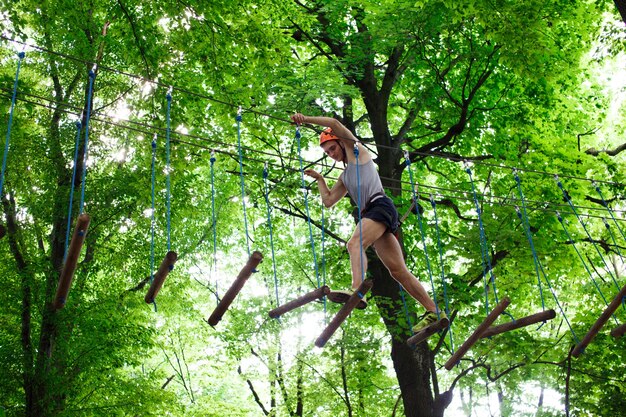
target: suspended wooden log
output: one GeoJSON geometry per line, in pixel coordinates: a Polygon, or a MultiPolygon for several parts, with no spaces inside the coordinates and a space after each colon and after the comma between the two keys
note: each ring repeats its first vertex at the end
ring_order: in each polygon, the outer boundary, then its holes
{"type": "Polygon", "coordinates": [[[618,293],[596,321],[582,340],[577,344],[572,353],[573,357],[578,357],[598,333],[604,325],[610,318],[617,309],[626,295],[626,284],[618,293]]]}
{"type": "Polygon", "coordinates": [[[485,338],[531,325],[553,319],[556,317],[556,313],[552,308],[535,314],[524,317],[496,326],[489,327],[481,336],[481,338],[485,338]]]}
{"type": "Polygon", "coordinates": [[[361,301],[361,296],[365,296],[369,292],[373,285],[373,280],[369,279],[365,279],[361,284],[358,289],[354,292],[327,326],[319,337],[316,339],[315,344],[318,347],[323,347],[334,333],[348,316],[361,301]]]}
{"type": "Polygon", "coordinates": [[[615,328],[611,331],[611,335],[616,338],[622,337],[626,332],[626,324],[623,324],[615,328]]]}
{"type": "Polygon", "coordinates": [[[272,318],[276,318],[286,313],[309,303],[315,300],[320,299],[326,296],[330,293],[330,289],[328,286],[324,285],[296,299],[282,305],[274,309],[269,312],[269,316],[272,318]]]}
{"type": "Polygon", "coordinates": [[[427,339],[435,333],[440,331],[448,327],[450,323],[449,318],[440,319],[416,333],[407,340],[407,344],[410,346],[416,345],[427,339]]]}
{"type": "Polygon", "coordinates": [[[86,237],[90,219],[89,215],[83,213],[78,216],[72,238],[66,254],[66,258],[60,275],[57,289],[53,305],[54,309],[59,309],[63,308],[66,302],[76,268],[79,256],[86,237]]]}
{"type": "Polygon", "coordinates": [[[481,336],[502,313],[510,303],[510,299],[508,297],[504,297],[497,306],[493,309],[482,323],[478,326],[474,332],[448,360],[444,365],[447,370],[451,370],[469,350],[480,338],[481,336]]]}
{"type": "Polygon", "coordinates": [[[220,321],[232,302],[241,290],[248,279],[262,260],[263,258],[262,254],[255,250],[250,256],[246,264],[242,269],[237,277],[231,286],[222,298],[207,321],[211,326],[215,326],[220,321]]]}
{"type": "MultiPolygon", "coordinates": [[[[338,290],[330,291],[328,295],[328,299],[334,303],[345,304],[352,295],[352,291],[338,290]]],[[[364,309],[367,307],[367,303],[365,299],[359,297],[359,302],[355,308],[360,309],[364,309]]]]}
{"type": "Polygon", "coordinates": [[[169,251],[165,256],[152,280],[150,287],[144,298],[145,302],[149,304],[153,302],[161,288],[167,276],[171,270],[173,270],[175,262],[177,261],[177,253],[173,251],[169,251]]]}

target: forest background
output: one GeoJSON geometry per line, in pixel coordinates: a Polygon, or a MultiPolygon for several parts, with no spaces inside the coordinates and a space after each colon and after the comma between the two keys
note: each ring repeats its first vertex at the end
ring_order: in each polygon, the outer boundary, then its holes
{"type": "Polygon", "coordinates": [[[467,415],[539,416],[619,416],[626,410],[625,341],[608,333],[626,319],[622,305],[578,359],[569,354],[625,283],[625,194],[626,30],[615,1],[281,0],[211,2],[191,0],[137,1],[0,1],[0,76],[6,156],[2,179],[3,238],[0,242],[0,365],[0,416],[446,416],[467,415]],[[266,312],[321,285],[346,289],[350,281],[345,243],[354,225],[348,198],[331,211],[322,211],[315,187],[302,183],[301,166],[313,166],[334,181],[341,171],[317,148],[318,129],[302,125],[300,140],[288,117],[295,111],[337,117],[374,151],[384,185],[404,218],[400,237],[411,268],[453,320],[450,329],[413,348],[404,343],[421,308],[406,298],[376,259],[370,260],[375,283],[367,310],[354,312],[322,350],[312,345],[338,307],[318,301],[274,320],[266,312]],[[496,325],[549,308],[557,313],[553,320],[479,341],[455,367],[447,371],[443,365],[505,295],[512,302],[496,325]],[[66,306],[56,310],[53,303],[69,233],[82,209],[92,217],[66,306]],[[206,320],[253,250],[265,257],[218,326],[210,327],[206,320]],[[153,269],[170,248],[179,256],[153,306],[143,301],[153,269]],[[410,209],[417,199],[422,210],[410,209]]]}

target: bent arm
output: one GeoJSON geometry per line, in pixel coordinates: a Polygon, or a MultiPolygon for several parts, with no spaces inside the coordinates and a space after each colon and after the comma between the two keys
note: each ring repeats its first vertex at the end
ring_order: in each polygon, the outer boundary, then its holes
{"type": "Polygon", "coordinates": [[[333,188],[329,188],[323,176],[319,173],[313,170],[305,170],[305,174],[312,177],[316,179],[321,198],[323,203],[325,207],[329,208],[333,206],[347,194],[347,190],[340,178],[332,187],[333,188]]]}

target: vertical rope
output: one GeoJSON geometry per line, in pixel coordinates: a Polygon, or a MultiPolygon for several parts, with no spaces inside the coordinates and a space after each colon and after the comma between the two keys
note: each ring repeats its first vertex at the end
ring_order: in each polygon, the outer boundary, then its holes
{"type": "MultiPolygon", "coordinates": [[[[445,276],[444,264],[443,259],[443,253],[440,234],[436,203],[433,196],[431,194],[430,199],[431,205],[434,211],[434,217],[439,257],[441,276],[444,296],[445,310],[447,316],[450,317],[449,301],[447,293],[447,286],[445,276]]],[[[449,324],[448,329],[449,332],[451,349],[452,353],[455,351],[451,324],[449,324]]]]}
{"type": "Polygon", "coordinates": [[[528,220],[524,195],[521,188],[521,182],[516,170],[514,170],[513,173],[515,179],[519,197],[520,197],[521,211],[519,207],[515,207],[517,215],[521,222],[530,245],[537,279],[537,283],[541,299],[542,308],[545,312],[545,304],[539,270],[539,263],[532,236],[530,229],[530,224],[528,220]]]}
{"type": "Polygon", "coordinates": [[[469,166],[466,170],[469,177],[471,185],[475,207],[477,214],[479,225],[479,233],[481,248],[481,254],[484,268],[483,275],[485,279],[485,302],[486,314],[489,315],[489,308],[488,293],[489,285],[486,279],[487,268],[488,269],[495,299],[496,304],[499,303],[492,266],[486,239],[482,217],[482,211],[479,205],[471,170],[469,166]]]}
{"type": "Polygon", "coordinates": [[[560,188],[565,199],[568,203],[572,211],[575,215],[579,222],[582,226],[585,232],[596,252],[602,261],[604,265],[606,271],[611,278],[616,287],[618,292],[622,289],[621,288],[606,261],[595,243],[594,239],[591,236],[586,226],[582,220],[579,216],[575,208],[572,203],[569,194],[565,190],[557,175],[555,175],[555,180],[559,188],[560,188]]]}
{"type": "Polygon", "coordinates": [[[166,95],[167,103],[166,126],[166,208],[167,230],[167,252],[171,250],[171,182],[170,175],[171,170],[170,163],[170,140],[171,122],[170,118],[172,97],[171,93],[172,89],[171,86],[166,95]]]}
{"type": "Polygon", "coordinates": [[[433,278],[432,270],[427,248],[422,216],[419,209],[418,201],[418,196],[415,190],[415,185],[411,167],[411,163],[408,150],[404,152],[406,166],[409,174],[413,202],[414,200],[417,215],[423,248],[427,269],[433,294],[433,300],[435,304],[437,318],[440,319],[440,312],[438,304],[437,296],[433,278]]]}
{"type": "MultiPolygon", "coordinates": [[[[322,285],[326,285],[326,268],[325,247],[325,214],[324,205],[321,201],[321,241],[322,263],[322,285]]],[[[326,297],[323,297],[324,312],[326,313],[327,304],[326,301],[327,301],[326,297]]]]}
{"type": "Polygon", "coordinates": [[[154,276],[155,254],[155,224],[156,226],[155,216],[155,167],[157,144],[156,140],[158,136],[155,134],[152,141],[151,145],[152,149],[151,170],[151,229],[150,262],[150,282],[152,283],[154,276]]]}
{"type": "MultiPolygon", "coordinates": [[[[357,202],[358,222],[359,230],[360,252],[360,258],[361,280],[363,283],[365,274],[364,269],[364,253],[362,233],[362,219],[361,212],[362,208],[360,202],[361,204],[361,191],[360,174],[359,151],[358,144],[359,143],[355,142],[353,150],[355,157],[356,172],[357,182],[357,202]]],[[[358,294],[360,298],[364,298],[362,294],[358,294]]]]}
{"type": "Polygon", "coordinates": [[[215,201],[214,173],[214,165],[216,161],[215,152],[214,150],[211,151],[210,164],[211,190],[211,197],[212,219],[213,245],[213,261],[212,270],[215,275],[215,293],[216,299],[219,303],[219,296],[218,281],[216,272],[217,266],[217,241],[216,224],[215,201]]]}
{"type": "MultiPolygon", "coordinates": [[[[150,283],[154,282],[155,256],[155,230],[156,226],[155,213],[155,180],[156,174],[155,169],[156,163],[157,135],[154,134],[151,144],[152,151],[151,168],[151,233],[150,256],[150,283]]],[[[155,297],[152,302],[154,306],[155,312],[158,310],[155,297]]]]}
{"type": "Polygon", "coordinates": [[[521,220],[528,240],[530,245],[537,273],[538,283],[540,290],[543,311],[545,310],[545,306],[539,271],[540,271],[559,309],[561,314],[565,320],[569,329],[573,336],[574,340],[578,343],[578,338],[572,327],[551,283],[547,275],[544,270],[542,265],[538,258],[535,248],[533,240],[527,213],[525,199],[521,187],[521,181],[516,170],[512,171],[516,181],[522,207],[522,211],[521,212],[517,206],[516,211],[521,220]]]}
{"type": "Polygon", "coordinates": [[[75,148],[74,152],[72,176],[70,187],[69,205],[68,212],[65,241],[64,260],[65,261],[69,245],[71,225],[74,191],[74,187],[76,176],[78,158],[78,154],[81,131],[82,125],[80,120],[77,120],[75,124],[76,128],[75,148]]]}
{"type": "Polygon", "coordinates": [[[265,163],[263,172],[264,186],[264,195],[266,203],[269,234],[270,240],[270,244],[272,256],[272,260],[274,283],[276,302],[276,306],[280,305],[278,290],[278,284],[276,266],[275,254],[273,237],[273,233],[271,212],[271,208],[269,198],[268,175],[268,165],[266,161],[265,163]]]}
{"type": "Polygon", "coordinates": [[[236,117],[237,127],[238,151],[239,157],[240,179],[241,193],[243,212],[245,232],[245,237],[248,257],[250,257],[250,252],[249,239],[247,217],[246,211],[245,192],[245,185],[243,169],[243,156],[241,142],[241,132],[242,110],[240,106],[236,117]]]}
{"type": "MultiPolygon", "coordinates": [[[[577,254],[580,260],[583,265],[605,304],[608,308],[608,302],[601,289],[594,277],[591,271],[584,260],[575,243],[569,232],[565,226],[564,221],[562,217],[559,212],[556,212],[557,218],[562,226],[563,229],[568,239],[571,243],[577,254]]],[[[617,320],[613,314],[613,317],[617,324],[617,320]]]]}
{"type": "Polygon", "coordinates": [[[303,160],[301,152],[301,137],[300,126],[296,125],[295,137],[297,144],[298,153],[300,168],[301,180],[301,184],[304,195],[304,201],[308,225],[310,243],[311,245],[313,259],[317,284],[318,289],[321,287],[319,270],[312,229],[312,226],[310,212],[308,201],[308,190],[304,176],[304,169],[303,160]]]}
{"type": "Polygon", "coordinates": [[[82,214],[84,210],[85,190],[86,182],[86,177],[88,166],[88,150],[89,130],[89,126],[91,111],[93,90],[93,86],[96,74],[95,73],[96,66],[94,65],[93,69],[89,71],[89,83],[87,103],[85,125],[85,139],[83,155],[83,166],[81,191],[80,208],[79,214],[82,214]]]}
{"type": "Polygon", "coordinates": [[[5,145],[0,176],[0,200],[2,199],[3,193],[3,188],[6,168],[8,156],[13,116],[15,106],[18,83],[19,75],[20,70],[22,61],[25,56],[25,52],[18,52],[18,60],[16,73],[14,83],[12,95],[11,105],[9,114],[8,127],[5,141],[5,145]]]}

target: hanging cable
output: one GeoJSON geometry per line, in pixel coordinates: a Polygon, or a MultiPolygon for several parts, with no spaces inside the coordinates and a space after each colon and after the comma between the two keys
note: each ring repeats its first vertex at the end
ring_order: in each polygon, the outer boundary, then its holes
{"type": "Polygon", "coordinates": [[[533,239],[525,203],[525,198],[521,188],[521,181],[517,171],[515,169],[513,173],[515,180],[522,207],[522,210],[516,207],[516,213],[520,219],[530,246],[532,253],[538,281],[538,286],[541,296],[542,308],[545,312],[545,305],[542,287],[541,285],[540,272],[544,279],[558,307],[561,314],[565,320],[568,327],[576,343],[578,343],[578,338],[572,327],[570,322],[544,269],[538,258],[533,239]]]}
{"type": "Polygon", "coordinates": [[[246,210],[245,191],[245,185],[243,169],[243,155],[241,143],[241,132],[242,110],[240,105],[236,118],[237,126],[238,152],[239,156],[240,181],[242,204],[244,221],[245,233],[245,237],[248,257],[250,257],[250,250],[249,241],[248,226],[246,210]]]}
{"type": "Polygon", "coordinates": [[[170,176],[171,172],[170,157],[170,143],[171,121],[170,114],[171,116],[172,88],[171,86],[166,95],[167,104],[166,123],[166,206],[167,228],[167,247],[168,253],[171,249],[171,180],[170,176]]]}
{"type": "Polygon", "coordinates": [[[217,242],[216,223],[215,200],[214,172],[214,165],[216,161],[215,152],[216,151],[212,150],[210,160],[210,168],[211,190],[212,223],[213,245],[213,264],[211,269],[214,274],[215,280],[215,293],[216,301],[219,302],[219,293],[217,271],[217,242]]]}
{"type": "MultiPolygon", "coordinates": [[[[451,317],[449,306],[449,301],[447,293],[447,286],[445,276],[445,272],[443,258],[443,252],[440,234],[436,203],[433,196],[430,194],[430,199],[431,205],[434,211],[434,217],[437,240],[437,245],[439,254],[439,258],[443,291],[444,296],[445,310],[447,317],[451,317]]],[[[455,352],[453,337],[451,322],[448,327],[451,351],[453,353],[455,352]]]]}
{"type": "Polygon", "coordinates": [[[500,303],[499,302],[495,282],[495,280],[485,233],[482,218],[482,211],[480,207],[476,193],[471,169],[467,166],[466,171],[470,180],[474,203],[478,219],[479,229],[479,235],[481,251],[481,255],[483,263],[483,276],[485,280],[484,286],[485,290],[485,304],[486,314],[489,315],[489,307],[488,294],[489,284],[486,278],[487,270],[489,273],[496,304],[500,303]]]}
{"type": "Polygon", "coordinates": [[[269,199],[268,174],[268,166],[266,162],[263,170],[264,190],[264,195],[266,203],[267,210],[268,230],[269,228],[270,245],[272,256],[272,260],[274,283],[276,302],[276,306],[280,305],[278,289],[278,282],[277,275],[275,254],[273,236],[272,220],[271,211],[271,207],[269,199]]]}
{"type": "Polygon", "coordinates": [[[0,201],[3,196],[3,189],[7,162],[9,150],[9,145],[15,105],[18,85],[19,75],[20,70],[22,61],[25,57],[25,53],[23,51],[18,53],[18,60],[15,78],[13,88],[8,124],[7,132],[5,141],[5,145],[0,176],[0,201]]]}
{"type": "Polygon", "coordinates": [[[80,119],[75,122],[76,129],[75,148],[74,153],[72,174],[70,186],[69,206],[68,211],[64,254],[64,261],[67,256],[67,252],[69,245],[71,225],[72,214],[73,206],[74,188],[75,184],[77,167],[78,163],[78,155],[80,139],[82,125],[80,119]]]}
{"type": "Polygon", "coordinates": [[[412,172],[409,152],[406,150],[404,154],[405,158],[405,162],[409,175],[412,193],[412,198],[415,204],[418,221],[426,264],[433,294],[433,300],[435,304],[437,317],[438,321],[441,317],[433,277],[432,270],[427,249],[425,232],[424,231],[422,215],[419,209],[419,201],[415,189],[415,185],[412,172]]]}
{"type": "Polygon", "coordinates": [[[82,214],[84,210],[85,191],[86,183],[86,177],[88,166],[88,155],[89,133],[89,125],[91,113],[92,100],[93,90],[93,86],[96,75],[95,73],[96,67],[95,65],[89,72],[89,84],[87,102],[86,110],[85,129],[85,139],[83,155],[83,163],[82,180],[81,191],[80,208],[79,213],[82,214]]]}
{"type": "MultiPolygon", "coordinates": [[[[155,251],[155,229],[156,225],[155,214],[155,177],[156,175],[155,168],[157,144],[157,135],[155,134],[151,143],[152,152],[151,167],[151,233],[150,256],[150,284],[152,284],[154,280],[155,251]]],[[[157,308],[156,301],[153,300],[154,307],[156,312],[157,308]]]]}
{"type": "Polygon", "coordinates": [[[320,276],[313,235],[311,218],[308,200],[308,190],[304,176],[304,168],[301,147],[301,139],[300,124],[296,125],[295,137],[297,145],[298,155],[300,166],[301,182],[302,190],[304,194],[304,201],[307,220],[308,223],[309,235],[312,253],[317,283],[317,287],[321,288],[320,276]]]}
{"type": "Polygon", "coordinates": [[[556,174],[554,178],[559,188],[562,192],[564,198],[568,203],[572,211],[575,215],[579,222],[583,228],[588,238],[595,250],[598,255],[604,264],[605,270],[611,278],[616,287],[618,292],[619,292],[621,288],[606,261],[602,255],[596,244],[594,239],[591,236],[585,224],[579,216],[576,210],[572,204],[571,199],[569,195],[564,188],[559,178],[556,174]]]}

